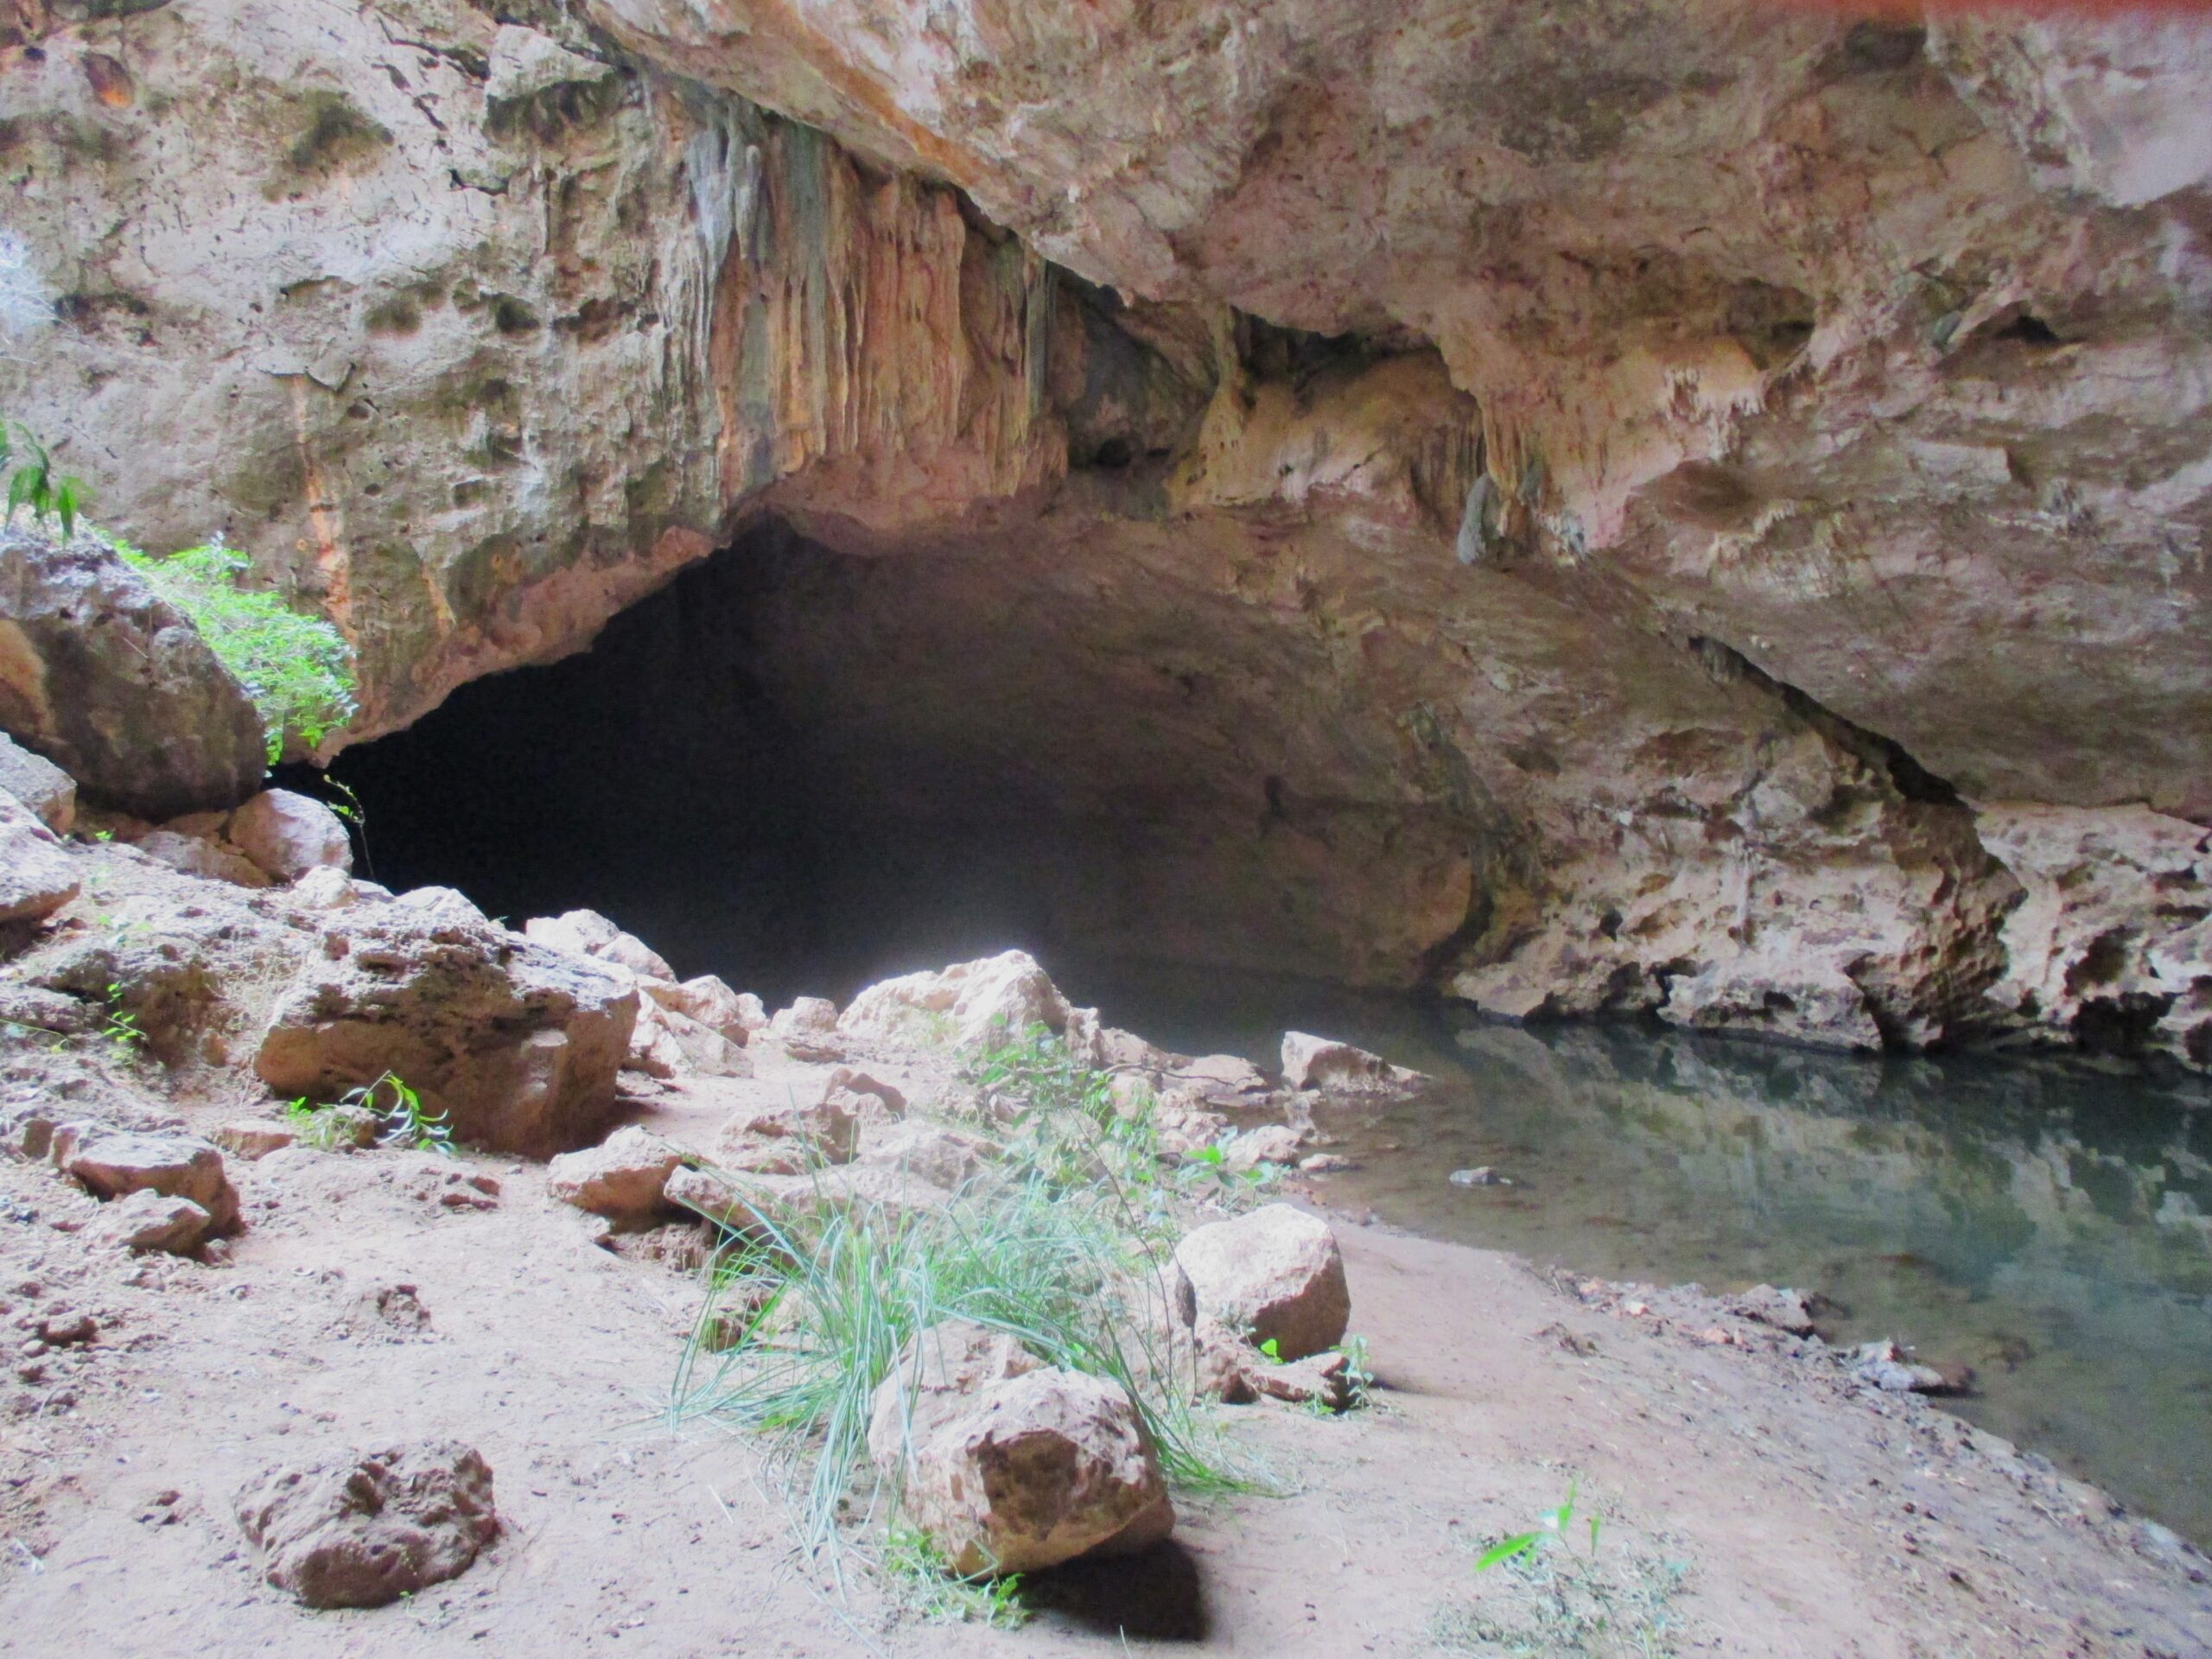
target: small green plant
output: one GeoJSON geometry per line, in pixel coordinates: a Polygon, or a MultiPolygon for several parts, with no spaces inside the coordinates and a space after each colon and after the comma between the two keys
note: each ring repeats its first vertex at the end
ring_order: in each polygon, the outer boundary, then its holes
{"type": "Polygon", "coordinates": [[[207,544],[156,558],[119,541],[111,543],[161,596],[186,614],[216,656],[247,690],[261,714],[272,765],[295,745],[312,750],[356,712],[353,657],[346,639],[330,621],[295,612],[275,593],[241,587],[251,564],[217,537],[207,544]]]}
{"type": "Polygon", "coordinates": [[[137,1015],[126,1004],[124,987],[118,982],[110,982],[104,989],[105,1007],[99,1035],[123,1058],[135,1058],[147,1039],[137,1015]]]}
{"type": "MultiPolygon", "coordinates": [[[[1474,1571],[1480,1573],[1534,1551],[1541,1546],[1555,1541],[1564,1544],[1574,1514],[1577,1483],[1572,1480],[1567,1498],[1557,1510],[1540,1516],[1536,1529],[1502,1538],[1482,1553],[1474,1564],[1474,1571]]],[[[1595,1557],[1601,1531],[1601,1517],[1593,1513],[1587,1517],[1590,1556],[1595,1557]]]]}
{"type": "Polygon", "coordinates": [[[1347,1409],[1357,1409],[1370,1404],[1376,1380],[1370,1365],[1370,1356],[1369,1341],[1362,1335],[1348,1334],[1334,1351],[1345,1357],[1346,1363],[1344,1374],[1348,1393],[1347,1409]]]}
{"type": "Polygon", "coordinates": [[[925,1534],[907,1526],[887,1528],[880,1554],[880,1565],[896,1598],[927,1623],[976,1623],[996,1629],[1018,1629],[1028,1621],[1030,1611],[1020,1597],[1021,1574],[963,1576],[955,1573],[935,1542],[925,1534]]]}
{"type": "Polygon", "coordinates": [[[50,453],[26,427],[15,423],[13,442],[9,437],[7,423],[0,423],[0,472],[9,473],[5,510],[10,517],[17,509],[28,509],[35,523],[42,524],[48,518],[58,519],[64,539],[74,537],[79,512],[88,493],[81,481],[73,476],[54,473],[50,453]]]}
{"type": "Polygon", "coordinates": [[[385,1126],[377,1139],[380,1146],[453,1155],[448,1113],[427,1114],[418,1093],[394,1073],[386,1071],[370,1084],[350,1090],[340,1098],[340,1104],[364,1108],[381,1118],[385,1126]]]}
{"type": "MultiPolygon", "coordinates": [[[[376,1145],[453,1155],[448,1113],[426,1113],[418,1092],[394,1073],[387,1071],[371,1084],[348,1090],[334,1105],[365,1110],[380,1122],[376,1145]]],[[[287,1103],[284,1116],[302,1143],[327,1150],[347,1143],[351,1130],[344,1116],[303,1096],[287,1103]]]]}
{"type": "Polygon", "coordinates": [[[368,840],[366,811],[357,793],[343,781],[326,773],[322,781],[340,796],[341,799],[327,803],[334,813],[349,827],[359,844],[364,874],[373,880],[374,874],[368,840]]]}

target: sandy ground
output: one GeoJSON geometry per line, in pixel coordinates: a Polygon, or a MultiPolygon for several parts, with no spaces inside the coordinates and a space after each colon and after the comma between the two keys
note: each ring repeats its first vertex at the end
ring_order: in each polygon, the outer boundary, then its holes
{"type": "MultiPolygon", "coordinates": [[[[784,1510],[753,1446],[709,1425],[669,1427],[664,1408],[697,1291],[682,1274],[597,1248],[588,1218],[550,1199],[540,1168],[506,1159],[290,1150],[232,1167],[250,1226],[229,1265],[93,1256],[69,1230],[94,1205],[41,1166],[0,1166],[0,1316],[21,1328],[67,1309],[95,1317],[95,1339],[0,1369],[0,1651],[16,1654],[373,1656],[1103,1655],[1151,1646],[1220,1654],[1664,1653],[1770,1656],[2212,1655],[2212,1597],[2202,1558],[2014,1450],[1915,1399],[1865,1395],[1806,1346],[1679,1296],[1631,1302],[1612,1287],[1553,1281],[1510,1259],[1340,1222],[1356,1312],[1383,1386],[1374,1408],[1332,1421],[1270,1405],[1224,1414],[1287,1492],[1187,1503],[1174,1541],[1134,1562],[1066,1569],[1032,1586],[1047,1611],[1020,1631],[926,1624],[867,1587],[841,1599],[791,1549],[784,1510]],[[261,1581],[232,1510],[232,1494],[265,1466],[431,1433],[471,1441],[493,1465],[505,1535],[464,1577],[382,1611],[310,1614],[261,1581]],[[1605,1524],[1594,1557],[1554,1550],[1529,1570],[1471,1571],[1477,1551],[1560,1502],[1570,1483],[1605,1524]]],[[[817,1087],[821,1069],[770,1057],[756,1083],[669,1092],[645,1113],[657,1128],[689,1139],[743,1095],[817,1087]]],[[[195,1129],[238,1114],[235,1101],[178,1108],[195,1129]]]]}

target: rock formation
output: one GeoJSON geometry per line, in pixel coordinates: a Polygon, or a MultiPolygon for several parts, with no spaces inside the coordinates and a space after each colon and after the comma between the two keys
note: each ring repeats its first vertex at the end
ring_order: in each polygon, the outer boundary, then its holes
{"type": "Polygon", "coordinates": [[[1507,1015],[1619,1010],[1841,1046],[1932,1044],[2012,1031],[2208,1058],[2203,929],[2145,872],[2197,866],[2212,810],[2212,652],[2204,627],[2212,352],[2202,322],[2212,33],[2190,21],[1873,22],[1731,0],[1614,0],[1598,8],[966,0],[948,9],[613,0],[490,16],[448,0],[313,14],[293,0],[52,8],[0,46],[14,289],[0,399],[96,484],[105,519],[155,547],[226,532],[265,580],[332,617],[360,653],[363,738],[414,720],[468,677],[579,649],[611,615],[721,545],[772,574],[760,665],[863,810],[932,817],[960,832],[1052,822],[1065,833],[1026,851],[1046,880],[1080,862],[1073,925],[1158,954],[1442,988],[1507,1015]]]}

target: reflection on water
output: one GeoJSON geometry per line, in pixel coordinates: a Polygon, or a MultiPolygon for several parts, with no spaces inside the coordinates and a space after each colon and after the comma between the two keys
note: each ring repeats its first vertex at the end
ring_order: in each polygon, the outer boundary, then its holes
{"type": "Polygon", "coordinates": [[[1100,1004],[1109,1020],[1179,1049],[1236,1051],[1268,1064],[1286,1025],[1358,1042],[1439,1077],[1439,1090],[1412,1103],[1336,1110],[1324,1120],[1362,1167],[1329,1179],[1331,1196],[1413,1230],[1616,1277],[1699,1281],[1719,1292],[1764,1281],[1823,1292],[1839,1308],[1822,1330],[1834,1341],[1896,1335],[1929,1358],[1974,1364],[1978,1391],[1948,1408],[2055,1459],[2202,1543],[2212,1538],[2212,1103],[2202,1090],[2048,1060],[1840,1057],[1616,1025],[1516,1029],[1300,984],[1101,967],[1060,976],[1072,996],[1100,1004]],[[1492,1165],[1516,1185],[1460,1189],[1449,1171],[1492,1165]]]}

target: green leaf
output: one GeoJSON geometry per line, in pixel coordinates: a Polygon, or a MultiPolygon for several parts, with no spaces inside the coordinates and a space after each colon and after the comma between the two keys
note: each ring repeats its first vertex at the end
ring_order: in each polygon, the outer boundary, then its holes
{"type": "Polygon", "coordinates": [[[1542,1535],[1535,1531],[1514,1535],[1499,1541],[1477,1559],[1473,1571],[1479,1573],[1527,1553],[1537,1544],[1542,1535]]]}
{"type": "Polygon", "coordinates": [[[1281,1363],[1279,1340],[1271,1337],[1259,1345],[1261,1353],[1273,1362],[1281,1363]]]}

